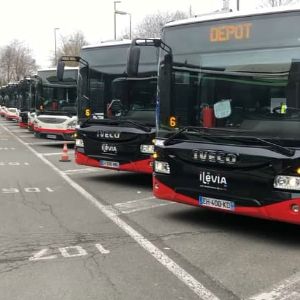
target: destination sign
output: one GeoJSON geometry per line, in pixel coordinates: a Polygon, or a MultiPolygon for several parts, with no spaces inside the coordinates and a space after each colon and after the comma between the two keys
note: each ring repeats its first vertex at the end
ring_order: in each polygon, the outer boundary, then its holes
{"type": "Polygon", "coordinates": [[[240,24],[233,24],[211,27],[210,32],[210,41],[213,42],[226,42],[232,40],[245,40],[249,39],[251,35],[252,23],[244,23],[240,24]]]}

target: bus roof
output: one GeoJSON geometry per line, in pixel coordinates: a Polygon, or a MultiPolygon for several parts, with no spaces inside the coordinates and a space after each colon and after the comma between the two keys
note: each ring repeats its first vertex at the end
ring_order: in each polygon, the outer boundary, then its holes
{"type": "Polygon", "coordinates": [[[120,41],[112,41],[102,42],[99,44],[83,46],[81,49],[100,48],[103,47],[117,46],[122,45],[130,45],[132,41],[130,40],[122,40],[120,41]]]}
{"type": "Polygon", "coordinates": [[[291,5],[293,6],[288,6],[276,8],[269,8],[257,10],[242,11],[236,12],[217,13],[202,15],[191,18],[175,21],[170,22],[166,24],[165,24],[164,28],[170,27],[174,27],[180,25],[198,23],[209,21],[223,20],[232,19],[240,17],[255,16],[264,15],[268,15],[280,12],[291,12],[296,11],[300,12],[300,5],[291,5]]]}

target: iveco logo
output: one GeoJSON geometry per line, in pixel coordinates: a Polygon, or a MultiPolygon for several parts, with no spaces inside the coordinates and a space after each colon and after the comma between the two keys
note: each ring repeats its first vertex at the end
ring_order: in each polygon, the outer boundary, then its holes
{"type": "Polygon", "coordinates": [[[101,146],[102,152],[106,153],[110,153],[117,154],[117,147],[113,145],[107,144],[102,144],[101,146]]]}
{"type": "Polygon", "coordinates": [[[193,153],[193,159],[196,160],[204,162],[208,162],[215,163],[232,165],[236,164],[238,157],[236,154],[227,153],[219,151],[199,150],[194,150],[193,153]]]}
{"type": "Polygon", "coordinates": [[[120,132],[104,131],[100,130],[97,134],[98,139],[99,138],[108,139],[119,139],[120,137],[120,132]]]}

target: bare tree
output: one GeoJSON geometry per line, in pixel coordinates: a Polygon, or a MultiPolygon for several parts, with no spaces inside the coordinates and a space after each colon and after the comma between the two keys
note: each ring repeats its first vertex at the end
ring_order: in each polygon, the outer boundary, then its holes
{"type": "Polygon", "coordinates": [[[143,37],[147,38],[152,37],[159,37],[161,36],[162,28],[165,24],[171,21],[176,20],[187,18],[189,15],[188,13],[180,11],[176,11],[175,13],[163,12],[158,12],[154,14],[148,15],[144,18],[140,24],[138,24],[133,32],[133,37],[143,37]]]}
{"type": "Polygon", "coordinates": [[[261,2],[260,7],[275,7],[287,5],[299,3],[300,1],[298,0],[262,0],[262,4],[261,2]]]}
{"type": "MultiPolygon", "coordinates": [[[[61,47],[58,48],[57,53],[57,58],[58,58],[64,55],[77,56],[79,56],[81,48],[85,45],[87,45],[87,42],[83,33],[79,31],[70,35],[64,36],[61,37],[61,47]]],[[[56,59],[54,55],[51,59],[52,66],[56,66],[56,59]]],[[[75,66],[78,64],[74,63],[70,63],[67,65],[71,66],[75,66]]]]}
{"type": "Polygon", "coordinates": [[[10,44],[4,47],[0,51],[0,63],[1,77],[0,81],[5,84],[14,81],[18,81],[27,75],[33,74],[37,69],[36,60],[32,57],[31,50],[23,44],[23,42],[17,40],[13,40],[10,44]]]}

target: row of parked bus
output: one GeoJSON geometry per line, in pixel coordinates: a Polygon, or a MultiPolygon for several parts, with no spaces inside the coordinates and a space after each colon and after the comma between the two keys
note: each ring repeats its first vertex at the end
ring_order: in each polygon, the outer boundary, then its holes
{"type": "Polygon", "coordinates": [[[0,114],[8,120],[14,120],[19,122],[20,127],[34,131],[36,135],[56,139],[59,137],[66,139],[70,139],[75,132],[77,121],[77,84],[78,68],[68,68],[66,71],[66,79],[62,82],[57,80],[56,73],[56,68],[40,70],[33,76],[29,76],[18,82],[9,84],[0,88],[0,114]]]}
{"type": "MultiPolygon", "coordinates": [[[[153,193],[159,198],[226,212],[300,224],[300,34],[297,26],[300,21],[300,8],[283,8],[249,13],[231,13],[202,16],[169,23],[164,26],[161,39],[138,39],[83,47],[80,56],[63,56],[58,63],[56,84],[61,84],[60,88],[68,88],[67,83],[72,81],[64,68],[65,62],[75,61],[79,63],[77,83],[77,121],[75,155],[77,164],[116,170],[153,173],[153,193]]],[[[38,100],[34,112],[36,116],[34,130],[42,130],[51,117],[51,113],[46,104],[38,100]],[[43,117],[47,120],[40,128],[37,120],[43,117]]],[[[43,101],[49,101],[48,88],[46,84],[43,101]]],[[[57,132],[48,133],[52,139],[57,132]]],[[[58,108],[63,107],[58,98],[58,108]]],[[[59,125],[60,120],[56,115],[55,120],[59,125]]]]}

